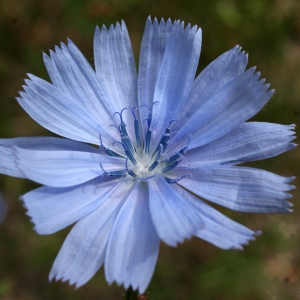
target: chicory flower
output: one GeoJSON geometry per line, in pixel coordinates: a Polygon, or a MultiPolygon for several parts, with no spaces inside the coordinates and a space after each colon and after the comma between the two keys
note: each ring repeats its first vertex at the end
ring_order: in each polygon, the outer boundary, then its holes
{"type": "Polygon", "coordinates": [[[140,54],[138,76],[127,30],[124,22],[115,26],[96,28],[94,39],[94,70],[71,40],[43,56],[52,84],[31,74],[17,101],[30,116],[45,128],[63,137],[38,137],[1,139],[0,171],[11,176],[26,178],[44,185],[21,196],[38,234],[51,234],[76,222],[61,248],[50,273],[50,279],[61,279],[79,287],[87,282],[104,263],[106,280],[144,292],[152,276],[158,256],[160,239],[171,247],[195,235],[223,249],[240,249],[257,233],[231,220],[208,205],[202,198],[237,211],[260,213],[289,212],[291,204],[286,200],[291,196],[286,192],[294,188],[289,183],[294,177],[284,177],[262,170],[236,165],[243,163],[272,157],[293,148],[294,126],[257,122],[246,122],[266,104],[273,93],[252,67],[246,71],[247,55],[237,46],[217,58],[195,78],[202,43],[201,29],[176,21],[153,20],[149,18],[146,23],[140,54]]]}

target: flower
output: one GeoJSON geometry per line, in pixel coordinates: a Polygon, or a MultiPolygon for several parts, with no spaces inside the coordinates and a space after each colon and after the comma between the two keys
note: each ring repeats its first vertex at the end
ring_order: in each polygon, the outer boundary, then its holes
{"type": "Polygon", "coordinates": [[[44,54],[44,61],[52,84],[30,74],[17,100],[27,113],[42,126],[64,138],[40,137],[2,139],[0,172],[13,176],[27,178],[44,185],[21,196],[38,234],[51,234],[76,222],[65,241],[50,272],[50,279],[61,279],[79,287],[87,282],[104,263],[106,280],[144,292],[152,276],[158,256],[160,239],[171,247],[195,235],[223,249],[240,249],[257,233],[231,220],[205,203],[202,198],[238,211],[264,213],[289,212],[291,204],[286,201],[293,186],[289,184],[293,177],[284,177],[262,170],[236,165],[241,163],[272,157],[293,148],[293,126],[247,121],[265,105],[273,93],[252,67],[246,71],[247,55],[237,46],[217,58],[195,78],[202,40],[201,29],[176,21],[152,20],[148,17],[141,47],[138,76],[125,23],[95,31],[94,42],[95,72],[71,40],[50,52],[50,56],[44,54]]]}

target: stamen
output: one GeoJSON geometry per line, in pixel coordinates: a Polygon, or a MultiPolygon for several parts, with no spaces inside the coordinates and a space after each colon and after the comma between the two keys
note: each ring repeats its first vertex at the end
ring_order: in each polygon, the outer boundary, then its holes
{"type": "Polygon", "coordinates": [[[153,176],[143,177],[139,177],[135,179],[137,180],[146,181],[152,178],[156,177],[156,175],[151,175],[153,176]]]}
{"type": "Polygon", "coordinates": [[[131,111],[133,115],[134,119],[134,125],[135,133],[137,148],[140,150],[142,146],[141,142],[139,126],[139,122],[134,112],[135,108],[137,111],[137,109],[138,108],[135,107],[131,108],[131,111]]]}
{"type": "Polygon", "coordinates": [[[186,174],[181,177],[179,178],[172,179],[165,177],[164,178],[167,183],[171,184],[176,183],[183,179],[184,178],[189,177],[192,175],[190,174],[186,174]]]}
{"type": "Polygon", "coordinates": [[[175,161],[180,158],[185,159],[183,158],[184,152],[185,154],[188,149],[188,148],[190,141],[190,137],[189,135],[188,141],[186,146],[172,156],[167,160],[166,161],[162,161],[167,165],[168,165],[172,164],[175,161]]]}
{"type": "Polygon", "coordinates": [[[122,115],[123,111],[128,109],[126,107],[122,109],[121,112],[115,112],[113,115],[114,117],[117,113],[120,117],[120,122],[122,123],[123,122],[122,115]]]}
{"type": "Polygon", "coordinates": [[[109,172],[105,171],[102,165],[102,163],[100,163],[100,166],[103,171],[106,175],[113,176],[124,176],[124,170],[121,170],[109,172]]]}
{"type": "Polygon", "coordinates": [[[171,164],[166,166],[166,167],[161,170],[163,172],[167,172],[175,168],[181,161],[181,160],[177,161],[176,161],[171,164]]]}
{"type": "Polygon", "coordinates": [[[128,158],[126,158],[126,169],[129,175],[131,175],[133,177],[137,177],[137,174],[128,168],[128,158]]]}
{"type": "Polygon", "coordinates": [[[171,120],[169,123],[168,127],[166,128],[165,132],[160,141],[160,142],[155,151],[156,153],[159,149],[160,145],[163,145],[163,152],[165,151],[168,145],[168,142],[170,138],[171,134],[171,130],[170,128],[173,122],[175,122],[179,123],[175,120],[171,120]]]}
{"type": "Polygon", "coordinates": [[[146,137],[144,151],[145,154],[149,154],[149,153],[151,138],[152,131],[148,128],[146,135],[146,137]]]}
{"type": "Polygon", "coordinates": [[[115,127],[119,132],[119,126],[113,125],[115,124],[111,124],[108,126],[113,127],[115,127]]]}
{"type": "Polygon", "coordinates": [[[118,142],[114,142],[113,145],[114,146],[116,144],[121,144],[123,146],[124,152],[125,152],[127,156],[134,165],[138,164],[137,163],[137,162],[132,151],[126,147],[126,145],[124,143],[120,142],[116,141],[118,142]]]}
{"type": "MultiPolygon", "coordinates": [[[[109,156],[124,157],[126,154],[125,164],[125,168],[122,170],[107,172],[103,167],[101,162],[100,166],[104,174],[111,176],[129,176],[134,177],[134,180],[141,180],[145,182],[150,179],[155,177],[157,175],[150,172],[154,171],[159,166],[158,173],[165,173],[177,167],[180,162],[185,159],[184,155],[188,149],[190,138],[188,140],[187,145],[174,154],[170,158],[169,153],[164,153],[168,146],[170,138],[178,132],[170,129],[174,122],[178,122],[172,118],[172,112],[171,115],[170,121],[155,150],[151,146],[152,130],[151,126],[153,114],[153,105],[159,101],[155,101],[151,106],[145,105],[141,105],[140,107],[146,106],[149,109],[148,118],[143,121],[147,121],[147,128],[145,133],[141,134],[140,121],[139,123],[140,117],[136,113],[137,107],[128,107],[131,111],[134,121],[134,132],[136,141],[134,143],[130,138],[127,131],[127,126],[124,122],[123,117],[123,113],[127,108],[122,109],[120,112],[115,112],[113,116],[118,115],[120,119],[119,126],[113,125],[118,131],[120,135],[120,141],[113,142],[113,147],[117,144],[121,145],[125,153],[121,155],[103,146],[101,134],[100,137],[100,149],[105,151],[109,156]],[[128,165],[128,161],[129,159],[134,166],[131,170],[128,165]]],[[[186,177],[192,175],[186,174],[175,179],[167,178],[168,174],[164,174],[164,178],[168,184],[176,183],[186,177]]]]}
{"type": "Polygon", "coordinates": [[[143,121],[145,121],[147,120],[148,125],[148,129],[146,135],[145,145],[144,150],[144,154],[149,154],[150,145],[151,139],[151,135],[152,131],[150,125],[151,127],[152,117],[152,113],[153,105],[157,103],[158,103],[158,101],[154,101],[151,107],[151,108],[147,105],[142,105],[139,107],[146,106],[149,110],[148,118],[143,121]]]}
{"type": "Polygon", "coordinates": [[[161,155],[163,152],[163,147],[164,146],[160,145],[159,150],[153,163],[148,169],[149,172],[150,170],[150,172],[156,168],[159,163],[159,158],[160,160],[161,155]]]}
{"type": "Polygon", "coordinates": [[[127,149],[130,149],[131,152],[134,152],[134,150],[130,139],[126,129],[126,124],[124,123],[122,115],[123,111],[127,109],[128,108],[123,108],[119,114],[119,112],[115,112],[113,115],[114,117],[117,113],[120,117],[120,124],[118,128],[118,129],[120,133],[122,142],[125,144],[127,149]]]}
{"type": "Polygon", "coordinates": [[[148,171],[150,171],[150,172],[156,168],[159,163],[158,161],[154,161],[150,167],[149,166],[148,171]]]}
{"type": "Polygon", "coordinates": [[[147,120],[148,122],[148,128],[149,130],[152,120],[152,112],[154,104],[159,103],[159,101],[155,101],[155,103],[154,101],[151,107],[147,106],[149,105],[144,104],[139,107],[141,107],[146,106],[149,110],[148,118],[143,121],[147,120]]]}
{"type": "Polygon", "coordinates": [[[110,156],[115,157],[123,157],[121,156],[115,152],[111,150],[110,149],[103,146],[102,139],[101,135],[99,135],[100,143],[99,148],[104,150],[106,153],[107,154],[110,156]]]}

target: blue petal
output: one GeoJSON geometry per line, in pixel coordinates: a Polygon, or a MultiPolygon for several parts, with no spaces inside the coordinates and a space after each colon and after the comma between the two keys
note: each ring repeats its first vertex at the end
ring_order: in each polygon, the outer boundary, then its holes
{"type": "MultiPolygon", "coordinates": [[[[53,85],[59,89],[59,90],[64,93],[69,95],[68,96],[72,98],[72,90],[67,86],[65,82],[68,77],[67,76],[66,78],[64,73],[60,74],[60,70],[64,70],[61,65],[61,69],[59,70],[53,58],[52,60],[47,54],[43,53],[43,60],[49,76],[53,85]]],[[[56,53],[52,51],[50,51],[52,57],[57,55],[56,54],[56,53]]],[[[74,100],[76,101],[77,96],[74,100]]]]}
{"type": "Polygon", "coordinates": [[[295,138],[294,133],[295,125],[285,125],[257,122],[248,122],[241,125],[221,138],[211,143],[198,148],[194,148],[186,153],[185,157],[187,161],[193,168],[200,167],[204,165],[228,164],[232,165],[251,161],[264,159],[278,155],[295,147],[296,145],[290,142],[295,138]]]}
{"type": "Polygon", "coordinates": [[[190,23],[184,29],[184,23],[174,22],[166,47],[157,78],[155,88],[153,102],[156,102],[153,107],[153,115],[152,122],[154,147],[156,147],[161,137],[169,123],[173,118],[172,113],[175,117],[185,104],[185,103],[192,87],[199,59],[202,39],[202,31],[195,26],[191,28],[190,23]]]}
{"type": "MultiPolygon", "coordinates": [[[[89,87],[98,99],[99,100],[95,103],[91,98],[90,102],[91,110],[93,110],[93,105],[97,109],[98,117],[97,121],[102,125],[100,126],[106,126],[105,128],[114,135],[115,132],[111,129],[109,121],[111,122],[111,117],[115,112],[121,110],[116,103],[117,100],[115,98],[111,99],[109,94],[105,87],[105,84],[99,81],[99,78],[85,58],[76,46],[71,40],[68,40],[68,50],[70,54],[76,63],[83,75],[89,83],[89,87]],[[105,115],[105,109],[107,113],[105,115]]],[[[84,87],[85,89],[88,87],[84,87]]]]}
{"type": "Polygon", "coordinates": [[[42,184],[55,187],[66,187],[84,183],[105,173],[102,168],[101,170],[100,164],[104,164],[104,168],[107,172],[121,170],[125,169],[125,160],[121,158],[111,157],[93,153],[74,151],[52,151],[30,150],[18,148],[15,148],[16,161],[18,168],[24,173],[27,178],[42,184]]]}
{"type": "Polygon", "coordinates": [[[69,40],[68,46],[62,43],[61,48],[57,47],[55,49],[56,52],[50,51],[51,59],[44,54],[44,62],[51,75],[51,79],[54,77],[53,72],[56,76],[53,81],[57,88],[75,102],[79,109],[91,118],[95,122],[100,125],[102,129],[100,132],[105,135],[105,131],[109,132],[113,130],[107,126],[111,123],[112,115],[115,110],[109,110],[111,106],[105,106],[104,103],[109,103],[109,101],[103,87],[100,83],[96,75],[81,53],[71,41],[69,40]],[[73,54],[74,51],[77,54],[73,54]]]}
{"type": "Polygon", "coordinates": [[[21,98],[17,98],[18,102],[29,115],[42,126],[57,134],[71,139],[94,144],[99,144],[99,133],[105,133],[99,124],[96,122],[71,99],[68,95],[63,93],[49,83],[32,75],[30,75],[31,80],[26,80],[27,86],[24,87],[25,92],[20,92],[21,98]]]}
{"type": "Polygon", "coordinates": [[[133,186],[129,181],[124,180],[114,189],[113,193],[109,193],[105,194],[100,206],[92,212],[80,220],[73,228],[66,239],[54,263],[49,276],[50,281],[55,277],[57,280],[68,281],[72,284],[76,284],[76,287],[81,286],[91,279],[104,262],[108,239],[117,215],[124,202],[127,198],[133,186]]]}
{"type": "MultiPolygon", "coordinates": [[[[157,80],[160,69],[165,52],[168,39],[170,35],[172,28],[172,24],[170,19],[165,23],[163,19],[161,20],[159,24],[156,18],[152,22],[150,17],[147,18],[146,24],[141,46],[139,62],[138,91],[139,99],[139,105],[146,105],[149,107],[151,107],[153,103],[154,93],[157,80]]],[[[141,120],[147,119],[147,110],[143,109],[140,109],[141,120]]]]}
{"type": "Polygon", "coordinates": [[[190,177],[186,177],[179,181],[178,184],[199,196],[213,202],[234,210],[248,212],[263,213],[290,212],[291,204],[285,200],[291,197],[286,191],[293,190],[294,186],[287,184],[295,178],[293,177],[284,177],[262,170],[243,167],[229,166],[208,166],[195,169],[187,168],[178,168],[171,171],[172,175],[179,178],[185,174],[190,174],[190,177]]]}
{"type": "Polygon", "coordinates": [[[137,74],[133,54],[127,29],[125,24],[122,20],[121,26],[118,22],[115,27],[113,25],[107,30],[105,26],[103,26],[101,32],[97,26],[94,37],[94,56],[96,72],[107,93],[111,102],[117,111],[121,111],[124,107],[134,107],[138,105],[137,96],[137,74]]]}
{"type": "Polygon", "coordinates": [[[106,278],[109,283],[115,281],[119,284],[123,283],[125,288],[131,286],[134,290],[138,289],[140,293],[144,292],[149,283],[153,273],[157,259],[159,248],[159,239],[152,221],[149,209],[149,193],[147,183],[142,182],[138,182],[136,186],[127,199],[120,211],[111,232],[107,248],[105,260],[105,270],[106,278]]]}
{"type": "Polygon", "coordinates": [[[272,95],[273,91],[266,92],[269,86],[263,84],[264,80],[258,81],[259,73],[253,74],[255,68],[251,68],[228,83],[205,102],[191,118],[186,123],[181,129],[179,134],[173,138],[170,144],[175,145],[186,139],[187,136],[192,135],[189,147],[191,149],[207,144],[223,136],[256,114],[267,102],[272,95]]]}
{"type": "Polygon", "coordinates": [[[0,162],[0,173],[16,177],[25,178],[25,174],[21,172],[16,163],[14,146],[26,149],[37,150],[54,150],[77,151],[82,151],[94,153],[98,153],[100,150],[93,147],[79,142],[65,139],[52,137],[23,137],[25,138],[20,138],[0,139],[0,151],[1,155],[0,162]]]}
{"type": "Polygon", "coordinates": [[[175,119],[178,121],[181,126],[215,93],[221,88],[240,74],[244,71],[248,60],[248,56],[244,52],[240,52],[241,48],[237,46],[232,49],[224,53],[206,67],[197,77],[194,82],[193,86],[186,103],[175,119]]]}
{"type": "Polygon", "coordinates": [[[161,239],[167,244],[171,246],[176,246],[177,243],[189,238],[193,235],[195,235],[198,230],[204,226],[203,220],[196,210],[194,206],[173,189],[171,185],[166,182],[160,175],[158,175],[149,181],[150,208],[151,216],[158,234],[161,239]]]}
{"type": "Polygon", "coordinates": [[[27,209],[27,215],[31,217],[31,221],[34,223],[37,233],[42,234],[51,234],[66,227],[79,220],[96,209],[108,196],[112,189],[116,186],[120,179],[112,179],[112,177],[106,176],[103,178],[97,178],[83,184],[71,187],[63,188],[56,188],[45,186],[38,188],[27,193],[21,198],[27,209]]]}
{"type": "Polygon", "coordinates": [[[254,240],[254,235],[259,234],[259,231],[255,232],[236,222],[228,218],[193,195],[182,188],[178,185],[173,185],[174,189],[184,197],[193,203],[200,214],[204,222],[205,226],[197,232],[196,236],[223,249],[243,249],[242,244],[248,244],[248,241],[254,240]]]}

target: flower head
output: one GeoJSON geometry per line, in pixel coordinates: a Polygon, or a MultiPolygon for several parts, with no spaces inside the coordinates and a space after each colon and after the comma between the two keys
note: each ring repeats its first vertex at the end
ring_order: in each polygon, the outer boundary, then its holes
{"type": "Polygon", "coordinates": [[[27,113],[41,125],[64,138],[46,137],[2,139],[0,171],[8,175],[27,178],[44,185],[24,195],[22,199],[39,234],[51,234],[76,222],[61,248],[50,273],[50,278],[62,279],[78,286],[85,284],[104,263],[106,280],[137,289],[142,293],[148,285],[154,270],[159,250],[160,239],[171,247],[194,235],[224,249],[240,249],[257,233],[227,218],[199,198],[203,198],[237,211],[266,213],[289,212],[290,203],[285,200],[291,196],[287,192],[294,187],[288,183],[294,178],[287,178],[265,171],[237,165],[241,163],[272,157],[293,148],[293,125],[284,125],[246,121],[257,113],[267,102],[273,93],[252,67],[246,71],[247,55],[237,46],[217,58],[195,78],[201,47],[201,29],[177,21],[173,23],[148,19],[143,37],[137,74],[127,29],[124,23],[109,27],[96,28],[94,40],[95,72],[71,40],[43,57],[52,84],[30,74],[17,100],[27,113]]]}

